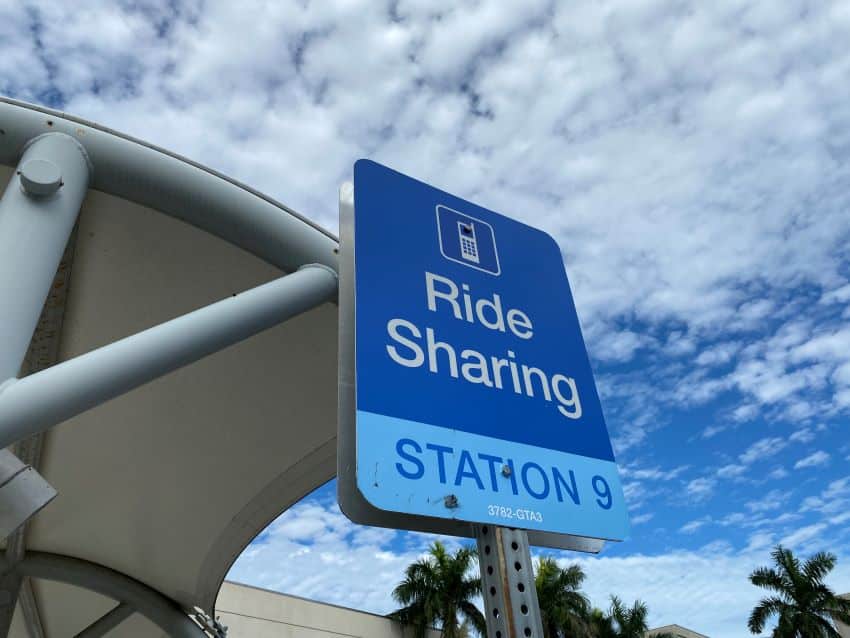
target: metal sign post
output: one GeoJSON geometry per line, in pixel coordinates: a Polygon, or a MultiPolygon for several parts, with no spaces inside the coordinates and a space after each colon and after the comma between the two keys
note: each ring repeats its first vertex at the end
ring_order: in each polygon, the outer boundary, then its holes
{"type": "Polygon", "coordinates": [[[482,585],[482,593],[488,638],[543,638],[542,622],[536,590],[527,532],[522,530],[486,525],[474,525],[474,530],[478,551],[482,585]]]}

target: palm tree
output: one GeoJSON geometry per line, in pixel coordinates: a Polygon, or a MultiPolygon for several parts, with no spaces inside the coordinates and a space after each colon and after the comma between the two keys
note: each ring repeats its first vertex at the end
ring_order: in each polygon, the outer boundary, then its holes
{"type": "Polygon", "coordinates": [[[836,561],[835,555],[823,552],[816,553],[802,564],[790,550],[778,545],[771,554],[775,567],[764,567],[754,570],[748,579],[755,585],[772,591],[776,594],[762,599],[752,612],[747,625],[753,634],[762,633],[770,616],[778,616],[778,623],[771,634],[775,638],[840,638],[834,622],[850,623],[850,601],[838,597],[823,582],[824,577],[834,568],[836,561]]]}
{"type": "Polygon", "coordinates": [[[439,624],[444,638],[461,638],[464,630],[458,619],[459,615],[483,635],[486,630],[484,617],[471,601],[481,592],[480,578],[470,576],[469,572],[476,560],[476,551],[470,548],[461,548],[451,555],[442,543],[434,542],[429,549],[429,555],[409,565],[405,573],[405,578],[393,591],[393,598],[404,606],[392,613],[392,617],[413,628],[415,638],[424,638],[429,627],[439,624]]]}
{"type": "Polygon", "coordinates": [[[642,638],[644,633],[649,629],[647,622],[648,614],[648,607],[644,602],[637,600],[633,603],[631,607],[626,607],[618,596],[612,596],[609,616],[614,634],[618,638],[642,638]]]}
{"type": "Polygon", "coordinates": [[[594,607],[591,611],[588,618],[591,636],[594,638],[616,638],[616,634],[611,617],[601,609],[594,607]]]}
{"type": "MultiPolygon", "coordinates": [[[[595,607],[590,613],[588,621],[593,638],[642,638],[648,630],[648,607],[644,602],[637,600],[629,607],[625,606],[620,598],[611,596],[611,605],[607,613],[595,607]]],[[[675,638],[672,634],[666,633],[653,634],[653,638],[675,638]]]]}
{"type": "Polygon", "coordinates": [[[572,565],[564,569],[552,558],[540,558],[536,567],[535,583],[542,620],[544,638],[558,638],[565,636],[580,638],[590,636],[590,627],[588,619],[589,609],[588,598],[579,590],[586,576],[578,565],[572,565]]]}

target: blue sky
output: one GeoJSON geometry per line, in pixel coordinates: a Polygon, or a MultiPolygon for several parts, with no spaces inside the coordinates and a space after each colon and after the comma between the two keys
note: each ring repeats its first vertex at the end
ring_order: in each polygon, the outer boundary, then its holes
{"type": "MultiPolygon", "coordinates": [[[[336,190],[358,157],[369,157],[495,210],[506,210],[556,236],[563,251],[623,477],[633,523],[632,538],[594,558],[557,554],[565,560],[579,559],[589,575],[587,590],[600,606],[610,592],[648,601],[655,625],[677,622],[712,636],[742,635],[747,613],[758,596],[745,577],[779,541],[803,553],[827,548],[841,557],[830,584],[850,592],[850,257],[850,180],[846,169],[850,152],[850,6],[845,2],[639,0],[511,3],[482,1],[173,2],[60,3],[0,0],[0,93],[66,110],[168,148],[244,181],[336,230],[336,190]]],[[[426,548],[429,537],[353,527],[335,508],[332,488],[326,486],[277,521],[239,560],[230,575],[241,581],[379,612],[392,608],[389,592],[405,565],[426,548]]]]}

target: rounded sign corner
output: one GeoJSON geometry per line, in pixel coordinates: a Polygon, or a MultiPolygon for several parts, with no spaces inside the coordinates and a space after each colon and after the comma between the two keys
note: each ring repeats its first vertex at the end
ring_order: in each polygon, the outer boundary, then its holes
{"type": "Polygon", "coordinates": [[[357,173],[369,167],[381,166],[374,161],[368,158],[358,158],[354,163],[354,173],[356,177],[357,173]]]}

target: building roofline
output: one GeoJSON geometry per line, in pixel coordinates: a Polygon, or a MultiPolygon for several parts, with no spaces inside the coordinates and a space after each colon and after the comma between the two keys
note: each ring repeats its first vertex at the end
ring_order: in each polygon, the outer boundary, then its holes
{"type": "Polygon", "coordinates": [[[389,616],[328,602],[313,599],[258,586],[231,580],[225,580],[223,584],[228,585],[233,585],[272,594],[279,596],[316,604],[327,606],[346,611],[350,611],[388,620],[393,620],[389,616]]]}
{"type": "Polygon", "coordinates": [[[650,634],[656,632],[660,633],[670,629],[676,628],[681,629],[693,634],[702,638],[710,638],[706,635],[701,633],[694,630],[675,623],[666,625],[649,629],[646,634],[650,634]]]}

